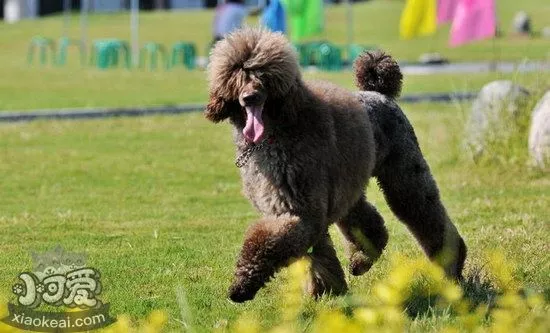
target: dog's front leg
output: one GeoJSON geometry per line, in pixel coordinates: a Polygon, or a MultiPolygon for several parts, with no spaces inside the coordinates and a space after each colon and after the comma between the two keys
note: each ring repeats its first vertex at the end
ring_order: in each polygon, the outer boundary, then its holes
{"type": "Polygon", "coordinates": [[[310,280],[308,281],[307,290],[312,297],[318,298],[326,294],[341,295],[347,292],[347,285],[342,267],[338,259],[329,234],[327,233],[321,237],[313,247],[309,255],[311,261],[310,274],[310,280]]]}
{"type": "Polygon", "coordinates": [[[258,290],[281,268],[289,264],[292,260],[306,255],[308,249],[325,233],[326,225],[319,218],[307,217],[301,217],[290,215],[283,215],[272,218],[264,218],[249,228],[245,236],[245,241],[238,260],[234,280],[229,290],[229,298],[236,302],[242,302],[253,299],[258,290]]]}

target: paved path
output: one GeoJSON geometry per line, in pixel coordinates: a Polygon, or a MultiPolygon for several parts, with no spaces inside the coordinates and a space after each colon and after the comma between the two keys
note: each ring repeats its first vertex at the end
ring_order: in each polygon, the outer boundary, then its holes
{"type": "MultiPolygon", "coordinates": [[[[206,105],[200,104],[153,107],[111,108],[81,108],[56,110],[50,109],[22,111],[0,111],[0,122],[18,122],[45,119],[51,120],[68,119],[88,119],[118,117],[131,117],[164,114],[177,114],[202,111],[206,105]]],[[[519,72],[550,72],[550,60],[548,61],[504,62],[473,62],[453,63],[437,65],[426,65],[414,63],[400,63],[401,70],[406,74],[424,75],[454,73],[475,73],[496,71],[504,73],[519,72]]],[[[456,100],[469,100],[475,98],[478,93],[472,92],[465,93],[433,93],[406,95],[400,98],[400,102],[410,103],[431,102],[450,102],[456,100]]]]}
{"type": "Polygon", "coordinates": [[[504,62],[492,63],[494,62],[473,62],[453,63],[437,65],[427,65],[407,63],[400,63],[401,70],[405,74],[424,75],[454,73],[469,73],[492,72],[510,73],[517,72],[523,73],[528,72],[546,72],[550,71],[550,60],[548,61],[504,62]]]}
{"type": "MultiPolygon", "coordinates": [[[[177,114],[202,111],[206,106],[202,104],[189,104],[183,105],[154,107],[112,108],[85,108],[63,109],[57,110],[51,109],[20,111],[0,111],[0,122],[20,122],[38,120],[66,120],[89,119],[120,117],[128,117],[147,116],[163,114],[177,114]]],[[[432,102],[447,102],[473,99],[477,94],[473,92],[469,93],[434,93],[407,95],[400,98],[399,102],[409,103],[432,102]]]]}
{"type": "MultiPolygon", "coordinates": [[[[539,60],[533,61],[519,61],[513,62],[509,61],[489,62],[491,61],[469,62],[460,62],[444,64],[432,64],[428,65],[419,63],[403,62],[399,62],[399,66],[404,74],[422,75],[439,74],[462,73],[498,72],[505,73],[521,72],[521,73],[538,71],[543,72],[550,72],[550,47],[549,45],[548,61],[543,61],[539,60]]],[[[207,57],[197,57],[199,65],[205,67],[207,62],[207,57]]],[[[311,66],[304,69],[307,71],[320,71],[315,66],[311,66]]],[[[348,63],[344,68],[351,70],[352,66],[348,63]]]]}

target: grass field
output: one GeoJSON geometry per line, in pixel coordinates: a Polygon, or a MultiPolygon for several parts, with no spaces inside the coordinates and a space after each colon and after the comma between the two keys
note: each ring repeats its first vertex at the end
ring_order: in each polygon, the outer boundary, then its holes
{"type": "MultiPolygon", "coordinates": [[[[13,25],[0,24],[2,31],[0,35],[0,110],[75,107],[158,105],[205,102],[206,98],[206,85],[204,72],[199,70],[189,71],[179,68],[169,72],[157,72],[117,70],[101,71],[91,68],[80,68],[76,61],[77,53],[69,53],[70,66],[64,68],[30,67],[26,64],[26,49],[31,38],[37,34],[57,39],[63,32],[63,18],[58,15],[35,21],[26,21],[13,25]]],[[[517,10],[524,9],[532,16],[535,31],[550,24],[550,5],[543,0],[525,0],[520,3],[512,0],[498,0],[498,12],[504,37],[494,41],[484,41],[452,49],[447,47],[448,26],[441,28],[436,36],[403,42],[398,38],[398,24],[403,1],[377,0],[354,5],[354,17],[355,39],[357,43],[378,46],[386,50],[402,61],[416,61],[423,52],[438,51],[453,61],[492,60],[496,59],[517,61],[550,59],[548,41],[536,36],[530,39],[513,37],[510,32],[512,17],[517,10]]],[[[169,46],[179,40],[191,41],[197,44],[200,53],[205,54],[205,49],[211,38],[212,11],[145,12],[141,15],[140,42],[157,41],[169,46]]],[[[506,78],[515,77],[530,83],[540,74],[514,74],[480,73],[459,75],[412,76],[406,78],[404,93],[450,90],[476,90],[489,80],[502,77],[506,78]]],[[[91,15],[88,35],[90,40],[111,37],[129,40],[129,15],[123,14],[91,15]]],[[[326,9],[327,28],[324,35],[315,38],[325,38],[339,44],[346,43],[344,7],[334,6],[326,9]]],[[[307,74],[308,77],[322,77],[351,87],[353,81],[349,72],[335,73],[307,74]]],[[[74,38],[80,38],[78,16],[73,16],[70,35],[74,38]]],[[[256,24],[256,18],[251,18],[249,23],[256,24]]]]}
{"type": "MultiPolygon", "coordinates": [[[[0,129],[0,173],[4,175],[0,187],[0,268],[0,291],[6,295],[20,272],[31,267],[30,251],[46,250],[58,243],[71,250],[88,252],[90,264],[101,270],[104,287],[103,298],[111,302],[113,311],[142,317],[155,308],[167,309],[170,316],[169,328],[182,329],[175,290],[179,287],[186,291],[193,317],[192,325],[200,331],[206,331],[224,320],[232,320],[246,311],[260,318],[263,325],[269,326],[278,320],[280,313],[278,298],[282,282],[279,278],[259,293],[255,301],[241,305],[231,304],[225,296],[245,227],[258,216],[240,193],[240,183],[237,170],[233,165],[233,151],[229,125],[213,126],[197,114],[183,116],[72,122],[37,122],[26,124],[3,125],[0,129]]],[[[451,106],[428,104],[405,107],[415,127],[422,147],[440,185],[443,200],[470,247],[467,273],[483,267],[483,253],[491,249],[501,250],[515,267],[515,277],[523,284],[549,296],[550,261],[548,255],[550,190],[550,177],[520,165],[478,167],[464,161],[458,148],[463,114],[451,106]]],[[[372,285],[386,276],[389,263],[387,258],[396,253],[414,257],[422,254],[410,234],[390,213],[375,185],[371,184],[367,193],[386,219],[390,234],[390,243],[383,257],[366,276],[350,278],[351,292],[369,295],[372,285]]],[[[436,329],[442,319],[428,317],[416,324],[436,329]]],[[[336,241],[342,259],[341,243],[336,241]]],[[[328,306],[325,300],[318,307],[328,306]]]]}
{"type": "MultiPolygon", "coordinates": [[[[239,175],[234,165],[234,151],[229,124],[214,126],[198,114],[82,121],[44,121],[0,125],[0,300],[8,298],[19,273],[32,268],[30,252],[48,250],[59,244],[71,251],[88,252],[88,263],[101,271],[104,288],[101,298],[111,304],[111,313],[143,318],[154,309],[167,310],[169,330],[182,331],[190,324],[197,332],[206,332],[246,314],[258,318],[264,329],[278,322],[282,315],[281,296],[285,279],[278,278],[259,292],[255,300],[239,306],[228,301],[226,295],[245,228],[259,216],[242,196],[239,175]],[[182,310],[181,290],[186,294],[189,307],[182,310]],[[189,309],[191,316],[181,315],[189,309]]],[[[550,175],[528,167],[526,153],[526,136],[521,136],[508,151],[506,162],[473,164],[462,150],[462,131],[471,105],[427,104],[402,105],[416,130],[421,147],[440,187],[442,199],[470,248],[465,275],[473,276],[486,270],[485,253],[497,249],[514,268],[513,276],[522,286],[540,293],[550,302],[550,175]]],[[[207,101],[205,72],[179,69],[169,72],[82,69],[73,64],[67,68],[28,68],[23,58],[28,40],[37,33],[56,37],[62,32],[60,16],[11,26],[0,25],[0,110],[96,106],[119,106],[176,104],[207,101]]],[[[482,42],[454,50],[445,48],[444,30],[436,38],[402,42],[397,38],[397,22],[402,2],[381,0],[355,6],[357,41],[381,45],[402,60],[412,60],[432,46],[454,60],[491,60],[492,42],[482,42]]],[[[371,297],[374,284],[387,279],[392,255],[401,254],[413,258],[423,255],[407,229],[392,215],[374,181],[367,188],[367,195],[384,217],[391,237],[386,252],[369,273],[361,277],[349,277],[350,294],[371,297]]],[[[211,12],[150,13],[142,15],[142,40],[156,40],[168,44],[179,39],[194,40],[202,50],[209,39],[211,12]]],[[[482,73],[463,75],[406,76],[404,92],[473,91],[496,78],[510,78],[538,92],[550,87],[547,73],[518,74],[482,73]]],[[[548,54],[548,42],[537,38],[529,41],[507,37],[496,42],[503,60],[544,59],[548,54]]],[[[517,1],[497,1],[504,30],[516,10],[525,9],[532,13],[536,28],[550,24],[550,5],[534,0],[517,1]]],[[[91,16],[90,38],[116,36],[127,39],[127,14],[91,16]]],[[[440,331],[441,326],[453,320],[453,315],[431,312],[430,308],[411,320],[410,331],[440,331]]],[[[332,8],[326,11],[331,26],[326,35],[332,40],[346,40],[340,23],[344,18],[343,8],[332,8]]],[[[351,88],[354,82],[350,72],[333,73],[306,73],[308,78],[329,80],[351,88]]],[[[308,302],[304,316],[306,322],[315,311],[331,307],[344,298],[308,302]]],[[[337,233],[332,230],[342,264],[347,264],[337,233]]],[[[491,296],[481,291],[479,299],[491,296]]]]}

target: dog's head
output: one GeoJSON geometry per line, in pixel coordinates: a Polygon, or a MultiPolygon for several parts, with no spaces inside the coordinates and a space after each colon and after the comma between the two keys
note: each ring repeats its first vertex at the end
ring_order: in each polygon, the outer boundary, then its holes
{"type": "Polygon", "coordinates": [[[236,31],[217,43],[211,53],[208,68],[209,91],[210,99],[205,112],[206,117],[213,122],[218,122],[230,117],[234,119],[242,119],[244,123],[243,134],[247,141],[257,143],[262,140],[264,133],[264,121],[269,115],[264,111],[265,105],[284,105],[283,101],[300,80],[300,73],[296,53],[285,37],[279,33],[275,33],[262,29],[245,28],[236,31]]]}

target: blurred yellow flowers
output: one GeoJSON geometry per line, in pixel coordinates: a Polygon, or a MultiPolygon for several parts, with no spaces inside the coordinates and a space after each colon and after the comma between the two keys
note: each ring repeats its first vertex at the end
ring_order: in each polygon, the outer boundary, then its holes
{"type": "MultiPolygon", "coordinates": [[[[311,264],[305,259],[298,260],[287,268],[287,281],[283,287],[281,298],[281,318],[280,323],[270,328],[262,327],[259,320],[246,313],[232,323],[218,327],[216,331],[247,333],[269,332],[276,333],[315,332],[319,333],[346,332],[400,332],[414,330],[416,324],[415,319],[409,312],[410,301],[427,296],[432,302],[429,310],[435,313],[440,310],[452,319],[442,320],[432,329],[443,332],[485,332],[489,333],[550,332],[550,306],[541,295],[521,288],[514,278],[512,266],[501,253],[494,252],[487,255],[487,265],[489,269],[490,283],[494,288],[494,294],[484,302],[473,302],[467,291],[468,287],[447,279],[441,268],[423,258],[415,260],[397,256],[391,258],[391,268],[387,278],[375,284],[368,298],[357,295],[350,295],[335,299],[330,305],[316,306],[304,292],[311,264]],[[309,320],[303,320],[306,309],[309,320]]],[[[153,311],[145,321],[135,324],[126,316],[119,316],[116,323],[103,331],[110,333],[151,333],[163,331],[168,320],[167,314],[162,311],[153,311]]],[[[0,332],[18,332],[14,328],[0,324],[0,332]]],[[[0,315],[4,316],[8,313],[5,304],[0,304],[0,315]]],[[[186,327],[186,331],[192,331],[192,327],[186,327]]],[[[435,315],[428,311],[427,316],[435,315]]]]}

